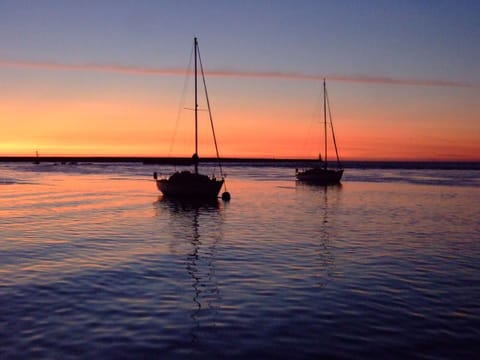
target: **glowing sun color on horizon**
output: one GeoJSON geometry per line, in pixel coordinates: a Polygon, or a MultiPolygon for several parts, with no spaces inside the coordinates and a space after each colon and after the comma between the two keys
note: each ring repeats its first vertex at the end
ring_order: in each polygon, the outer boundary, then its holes
{"type": "MultiPolygon", "coordinates": [[[[119,91],[108,88],[85,96],[80,92],[64,96],[59,85],[48,94],[40,96],[32,91],[23,93],[19,91],[0,97],[0,114],[3,123],[0,135],[0,155],[33,156],[37,150],[41,155],[166,156],[191,156],[193,152],[193,116],[190,110],[181,109],[181,116],[178,116],[178,96],[171,91],[165,94],[156,88],[150,91],[158,95],[145,97],[146,90],[140,93],[119,91]]],[[[365,88],[357,84],[353,90],[346,84],[332,82],[331,98],[337,142],[341,158],[347,160],[480,160],[477,114],[468,111],[469,105],[452,109],[435,103],[432,108],[428,97],[425,105],[419,102],[408,108],[401,103],[391,104],[393,98],[412,91],[388,90],[392,85],[369,85],[365,88]],[[370,101],[365,90],[376,86],[392,93],[390,98],[383,94],[383,102],[370,101]],[[463,129],[452,125],[453,114],[460,114],[469,127],[463,129]]],[[[213,99],[214,119],[221,157],[272,158],[316,158],[323,152],[321,118],[318,108],[319,90],[318,81],[312,86],[298,80],[255,82],[256,86],[249,90],[247,80],[219,79],[213,83],[213,93],[217,96],[213,99]]],[[[206,113],[200,112],[200,156],[215,156],[206,113]]],[[[166,85],[175,81],[170,77],[166,85]]],[[[186,99],[186,107],[192,100],[186,99]]],[[[333,148],[329,148],[329,153],[333,154],[333,148]]],[[[401,99],[405,105],[408,99],[401,99]]],[[[159,84],[165,83],[160,77],[159,84]]]]}

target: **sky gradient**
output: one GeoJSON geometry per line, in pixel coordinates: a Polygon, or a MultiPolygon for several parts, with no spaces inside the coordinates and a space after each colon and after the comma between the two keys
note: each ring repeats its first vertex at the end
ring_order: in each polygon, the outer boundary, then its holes
{"type": "MultiPolygon", "coordinates": [[[[198,37],[221,155],[232,157],[306,158],[317,157],[321,147],[321,79],[326,77],[340,156],[345,159],[390,160],[480,160],[480,44],[480,2],[474,1],[272,1],[47,1],[2,1],[0,8],[0,155],[32,155],[38,150],[41,155],[103,155],[190,156],[193,152],[193,113],[185,108],[193,107],[192,81],[186,77],[194,36],[198,37]]],[[[200,156],[210,156],[214,153],[206,112],[201,112],[200,156]]]]}

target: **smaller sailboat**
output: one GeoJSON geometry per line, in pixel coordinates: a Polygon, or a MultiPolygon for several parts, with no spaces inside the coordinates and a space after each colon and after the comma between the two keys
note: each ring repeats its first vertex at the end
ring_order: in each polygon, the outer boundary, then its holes
{"type": "Polygon", "coordinates": [[[344,170],[341,164],[338,153],[331,114],[328,98],[325,79],[323,80],[323,102],[324,124],[324,159],[323,161],[320,153],[319,158],[320,166],[318,166],[300,171],[296,168],[296,178],[301,181],[324,185],[339,184],[341,180],[344,170]],[[336,167],[333,168],[329,167],[328,160],[328,145],[327,140],[328,136],[327,131],[327,109],[328,107],[329,120],[328,124],[330,125],[336,156],[336,167]]]}
{"type": "MultiPolygon", "coordinates": [[[[194,102],[195,138],[195,151],[192,157],[194,165],[194,172],[188,171],[177,171],[167,178],[163,179],[159,179],[156,172],[153,175],[158,188],[165,197],[192,201],[217,199],[219,193],[224,183],[224,177],[220,162],[218,148],[215,135],[206,86],[202,62],[201,62],[197,38],[195,36],[194,41],[194,75],[195,85],[194,102]],[[217,156],[219,160],[221,178],[211,177],[199,173],[198,168],[199,163],[198,148],[198,107],[197,84],[197,59],[199,61],[206,98],[217,156]]],[[[230,195],[226,190],[222,195],[223,200],[230,200],[230,195]]]]}
{"type": "Polygon", "coordinates": [[[38,149],[36,152],[35,161],[34,159],[33,164],[37,164],[36,165],[40,164],[39,155],[38,149]]]}

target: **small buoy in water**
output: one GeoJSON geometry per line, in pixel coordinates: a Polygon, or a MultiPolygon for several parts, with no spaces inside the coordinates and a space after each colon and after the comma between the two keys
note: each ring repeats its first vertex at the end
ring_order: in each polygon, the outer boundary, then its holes
{"type": "Polygon", "coordinates": [[[228,192],[223,192],[221,198],[223,199],[221,200],[228,201],[229,201],[231,197],[230,193],[228,192]]]}

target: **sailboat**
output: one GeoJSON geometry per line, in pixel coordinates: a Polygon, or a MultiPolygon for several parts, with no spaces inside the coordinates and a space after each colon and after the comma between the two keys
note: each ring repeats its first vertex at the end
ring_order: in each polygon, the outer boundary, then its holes
{"type": "MultiPolygon", "coordinates": [[[[195,84],[194,99],[195,145],[195,151],[192,157],[194,165],[194,172],[188,171],[177,171],[167,178],[159,179],[156,172],[153,174],[157,187],[165,197],[189,200],[201,200],[216,199],[225,181],[220,162],[218,148],[215,135],[206,86],[205,78],[199,50],[197,37],[194,37],[194,76],[195,84]],[[221,178],[211,177],[199,173],[198,169],[199,165],[198,146],[198,101],[197,88],[198,68],[197,61],[199,62],[206,98],[214,141],[217,154],[219,161],[221,178]]],[[[222,200],[230,200],[230,195],[226,190],[222,195],[222,200]]]]}
{"type": "Polygon", "coordinates": [[[323,85],[323,103],[324,125],[324,158],[323,162],[320,154],[319,158],[320,166],[318,166],[300,171],[296,168],[296,178],[301,181],[309,182],[323,185],[338,184],[340,183],[344,170],[341,164],[338,153],[333,126],[330,108],[326,88],[326,82],[324,78],[323,85]],[[329,168],[327,153],[328,146],[327,141],[327,108],[328,106],[329,121],[336,155],[337,163],[335,168],[329,168]]]}
{"type": "Polygon", "coordinates": [[[33,164],[37,164],[36,165],[40,164],[39,155],[38,149],[36,152],[35,161],[34,159],[33,164]]]}

